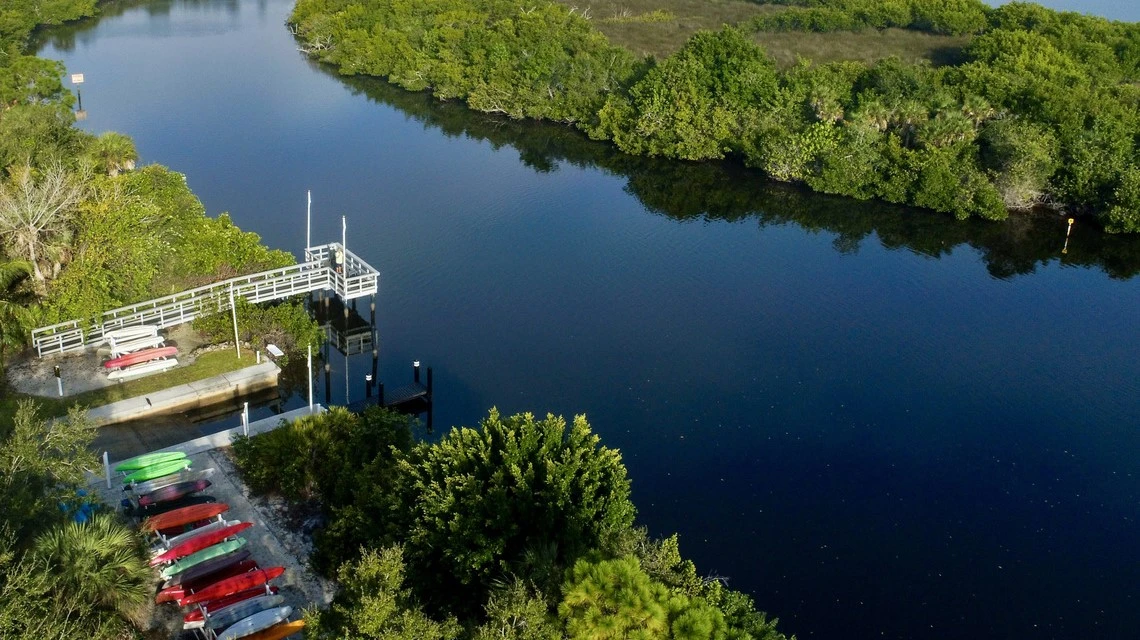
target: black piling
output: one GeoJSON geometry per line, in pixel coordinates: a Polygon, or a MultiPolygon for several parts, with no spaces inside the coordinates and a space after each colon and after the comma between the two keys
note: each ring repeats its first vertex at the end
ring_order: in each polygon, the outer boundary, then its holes
{"type": "Polygon", "coordinates": [[[324,368],[324,372],[326,399],[326,406],[332,406],[331,395],[331,365],[326,361],[324,368]]]}
{"type": "Polygon", "coordinates": [[[372,388],[373,376],[370,374],[366,374],[365,379],[365,398],[372,398],[372,388]]]}
{"type": "Polygon", "coordinates": [[[372,351],[372,360],[371,379],[374,381],[378,381],[378,349],[374,347],[372,351]]]}

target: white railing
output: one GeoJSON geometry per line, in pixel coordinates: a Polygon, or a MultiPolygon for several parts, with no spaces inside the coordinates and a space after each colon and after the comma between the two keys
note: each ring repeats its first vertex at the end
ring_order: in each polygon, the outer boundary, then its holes
{"type": "Polygon", "coordinates": [[[336,274],[328,257],[340,243],[306,249],[308,262],[234,278],[105,312],[98,321],[73,320],[35,329],[32,333],[33,344],[40,356],[79,350],[102,341],[107,332],[128,326],[153,325],[164,328],[191,321],[198,316],[216,312],[228,306],[230,293],[254,303],[269,301],[325,289],[332,289],[337,295],[346,300],[377,293],[379,273],[354,254],[346,252],[344,273],[336,274]]]}

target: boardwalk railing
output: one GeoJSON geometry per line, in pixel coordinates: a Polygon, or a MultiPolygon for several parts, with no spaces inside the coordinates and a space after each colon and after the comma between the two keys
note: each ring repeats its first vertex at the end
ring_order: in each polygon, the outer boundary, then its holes
{"type": "Polygon", "coordinates": [[[102,342],[106,333],[120,328],[141,325],[151,325],[164,328],[188,322],[200,316],[215,313],[228,307],[230,294],[257,303],[330,288],[343,299],[347,300],[375,293],[378,289],[378,272],[354,254],[345,252],[345,272],[337,275],[329,258],[339,243],[306,249],[307,262],[230,279],[105,312],[98,321],[73,320],[35,329],[32,333],[33,344],[40,356],[79,350],[102,342]]]}

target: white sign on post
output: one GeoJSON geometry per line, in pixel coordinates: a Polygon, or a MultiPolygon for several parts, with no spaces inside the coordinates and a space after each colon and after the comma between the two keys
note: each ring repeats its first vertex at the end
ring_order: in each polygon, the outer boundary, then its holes
{"type": "Polygon", "coordinates": [[[84,83],[84,74],[80,73],[71,74],[71,82],[74,84],[80,84],[84,83]]]}

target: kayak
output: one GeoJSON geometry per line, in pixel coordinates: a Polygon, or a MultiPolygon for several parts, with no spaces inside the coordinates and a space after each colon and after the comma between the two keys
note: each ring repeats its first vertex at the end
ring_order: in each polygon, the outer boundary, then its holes
{"type": "Polygon", "coordinates": [[[120,342],[144,337],[157,335],[158,327],[153,325],[138,325],[136,326],[124,327],[108,331],[103,334],[103,338],[99,345],[106,344],[113,340],[120,342]]]}
{"type": "Polygon", "coordinates": [[[247,542],[244,538],[239,537],[235,539],[218,543],[191,554],[168,566],[160,572],[161,577],[168,579],[200,563],[237,550],[247,542]]]}
{"type": "Polygon", "coordinates": [[[196,622],[202,623],[205,617],[233,604],[263,595],[274,595],[279,592],[276,586],[267,587],[263,585],[243,590],[228,596],[202,603],[196,608],[183,616],[184,624],[188,624],[196,622]]]}
{"type": "Polygon", "coordinates": [[[144,507],[149,505],[176,500],[202,491],[211,486],[211,482],[208,480],[203,480],[187,481],[178,483],[161,488],[147,494],[139,496],[138,501],[139,505],[144,507]]]}
{"type": "Polygon", "coordinates": [[[170,537],[161,539],[150,547],[149,554],[152,558],[162,554],[179,545],[200,535],[204,535],[211,532],[230,526],[240,524],[238,520],[227,521],[223,519],[219,519],[210,522],[204,525],[170,537]]]}
{"type": "Polygon", "coordinates": [[[261,569],[237,576],[218,582],[179,600],[179,605],[184,606],[204,602],[226,596],[253,587],[265,584],[270,581],[279,577],[284,573],[284,567],[278,566],[265,569],[261,569]]]}
{"type": "Polygon", "coordinates": [[[188,458],[185,452],[157,452],[140,455],[121,462],[114,467],[116,472],[123,472],[141,469],[155,464],[188,458]]]}
{"type": "MultiPolygon", "coordinates": [[[[217,499],[209,495],[194,495],[167,502],[158,503],[141,507],[136,507],[126,510],[126,514],[141,519],[158,515],[190,506],[216,503],[217,499]]],[[[160,529],[159,534],[166,536],[172,536],[181,534],[189,530],[184,526],[171,529],[160,529]]],[[[194,528],[208,522],[203,522],[189,528],[194,528]]]]}
{"type": "MultiPolygon", "coordinates": [[[[247,559],[215,573],[195,579],[176,586],[172,586],[161,590],[156,596],[155,603],[159,604],[165,602],[178,602],[180,607],[184,604],[182,600],[192,594],[197,593],[217,583],[253,572],[259,572],[260,569],[256,562],[247,559]]],[[[259,590],[264,591],[265,586],[258,586],[259,590]]]]}
{"type": "Polygon", "coordinates": [[[104,367],[110,369],[126,367],[148,361],[177,355],[177,347],[153,347],[125,354],[108,360],[103,363],[104,367]]]}
{"type": "Polygon", "coordinates": [[[192,470],[188,469],[150,480],[138,483],[125,485],[122,491],[133,491],[136,495],[140,495],[152,492],[163,487],[185,481],[190,481],[210,478],[216,470],[212,468],[198,470],[192,470]]]}
{"type": "Polygon", "coordinates": [[[280,595],[263,595],[238,603],[217,611],[205,620],[205,626],[216,632],[223,630],[246,618],[266,610],[278,608],[284,604],[284,597],[280,595]]]}
{"type": "Polygon", "coordinates": [[[222,527],[193,536],[178,544],[169,548],[166,552],[156,556],[150,560],[150,565],[155,566],[169,562],[173,562],[197,552],[237,534],[252,526],[251,522],[241,522],[228,526],[222,527]]]}
{"type": "Polygon", "coordinates": [[[186,525],[197,521],[208,520],[223,513],[229,509],[229,505],[224,503],[206,503],[180,508],[148,518],[142,522],[141,527],[143,531],[150,531],[163,530],[186,525]]]}
{"type": "MultiPolygon", "coordinates": [[[[239,549],[205,561],[198,564],[167,579],[162,585],[162,589],[166,589],[208,580],[213,575],[250,560],[250,551],[246,549],[239,549]]],[[[222,578],[214,578],[214,582],[222,578]]]]}
{"type": "Polygon", "coordinates": [[[178,366],[179,362],[175,357],[157,359],[141,362],[121,368],[115,369],[107,373],[107,379],[112,380],[117,380],[157,373],[178,366]]]}
{"type": "Polygon", "coordinates": [[[188,458],[183,458],[159,463],[147,466],[133,471],[126,476],[124,480],[127,483],[145,481],[150,480],[175,473],[191,466],[191,462],[188,458]]]}
{"type": "Polygon", "coordinates": [[[222,634],[218,635],[216,640],[236,640],[286,621],[292,613],[292,606],[283,606],[273,609],[265,610],[243,619],[228,627],[222,634]]]}
{"type": "Polygon", "coordinates": [[[161,336],[156,334],[154,335],[133,337],[128,339],[120,340],[109,340],[111,357],[116,358],[126,354],[145,349],[164,346],[166,340],[161,336]]]}
{"type": "Polygon", "coordinates": [[[242,640],[281,640],[297,633],[304,629],[305,625],[304,620],[289,622],[285,622],[247,636],[242,640]]]}

